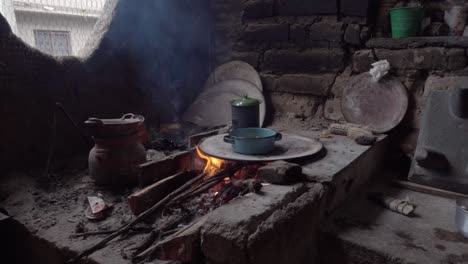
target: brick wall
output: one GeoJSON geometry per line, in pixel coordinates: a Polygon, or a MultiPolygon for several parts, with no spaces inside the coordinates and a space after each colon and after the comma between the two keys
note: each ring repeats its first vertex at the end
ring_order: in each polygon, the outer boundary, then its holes
{"type": "MultiPolygon", "coordinates": [[[[340,108],[340,98],[342,89],[354,75],[368,71],[372,62],[387,59],[391,64],[393,74],[400,78],[410,93],[410,110],[402,125],[414,133],[418,132],[421,115],[427,93],[432,89],[446,89],[460,83],[468,73],[465,69],[467,65],[466,50],[468,41],[462,38],[452,37],[439,37],[396,40],[385,38],[372,38],[374,25],[370,16],[365,16],[365,12],[358,13],[350,5],[358,5],[369,1],[340,1],[341,10],[333,1],[273,0],[223,1],[212,0],[212,5],[217,13],[217,33],[222,36],[215,46],[217,64],[233,59],[238,59],[249,63],[258,69],[262,77],[270,113],[292,113],[295,117],[308,118],[324,118],[336,121],[343,119],[340,108]],[[219,2],[236,6],[230,9],[217,9],[219,2]],[[349,15],[362,15],[357,17],[349,15]]],[[[410,154],[417,137],[413,135],[405,149],[410,154]]],[[[368,5],[371,14],[372,6],[368,5]]]]}
{"type": "Polygon", "coordinates": [[[345,69],[350,66],[353,51],[362,47],[367,39],[369,30],[365,18],[348,18],[338,19],[338,7],[335,1],[305,1],[297,0],[293,1],[271,0],[229,1],[211,0],[212,6],[218,19],[216,26],[219,41],[215,43],[217,64],[233,59],[237,59],[245,61],[257,68],[261,74],[269,105],[272,112],[280,113],[289,112],[299,117],[314,117],[318,113],[322,113],[326,100],[334,97],[334,91],[333,87],[338,77],[343,74],[351,74],[345,69]]]}

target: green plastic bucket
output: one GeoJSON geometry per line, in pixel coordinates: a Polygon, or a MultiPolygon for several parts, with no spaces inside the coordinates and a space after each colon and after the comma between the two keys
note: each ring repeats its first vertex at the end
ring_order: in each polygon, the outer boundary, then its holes
{"type": "Polygon", "coordinates": [[[392,33],[392,38],[413,37],[419,34],[421,22],[424,15],[424,9],[419,7],[403,7],[401,8],[395,8],[390,10],[391,21],[392,33]]]}

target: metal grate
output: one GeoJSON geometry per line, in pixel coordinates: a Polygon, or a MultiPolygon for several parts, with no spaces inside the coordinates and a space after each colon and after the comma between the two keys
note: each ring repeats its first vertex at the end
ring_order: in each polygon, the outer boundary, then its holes
{"type": "Polygon", "coordinates": [[[24,41],[31,46],[35,47],[44,52],[54,56],[77,56],[83,48],[89,38],[107,0],[0,0],[0,12],[8,21],[14,33],[18,35],[24,41]]]}

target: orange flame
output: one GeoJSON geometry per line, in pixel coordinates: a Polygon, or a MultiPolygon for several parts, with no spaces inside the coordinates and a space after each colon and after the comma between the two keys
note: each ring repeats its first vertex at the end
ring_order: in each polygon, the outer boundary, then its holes
{"type": "Polygon", "coordinates": [[[197,148],[197,154],[198,154],[200,158],[204,159],[208,162],[206,164],[203,172],[209,176],[211,176],[213,175],[220,170],[224,168],[225,161],[221,159],[216,158],[205,155],[197,148]]]}

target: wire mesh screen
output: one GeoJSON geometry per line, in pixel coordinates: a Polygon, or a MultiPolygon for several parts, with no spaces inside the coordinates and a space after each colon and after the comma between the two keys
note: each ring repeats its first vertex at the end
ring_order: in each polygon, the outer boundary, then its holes
{"type": "Polygon", "coordinates": [[[78,56],[89,38],[107,0],[0,0],[0,13],[6,18],[15,34],[28,44],[48,54],[55,56],[78,56]]]}

